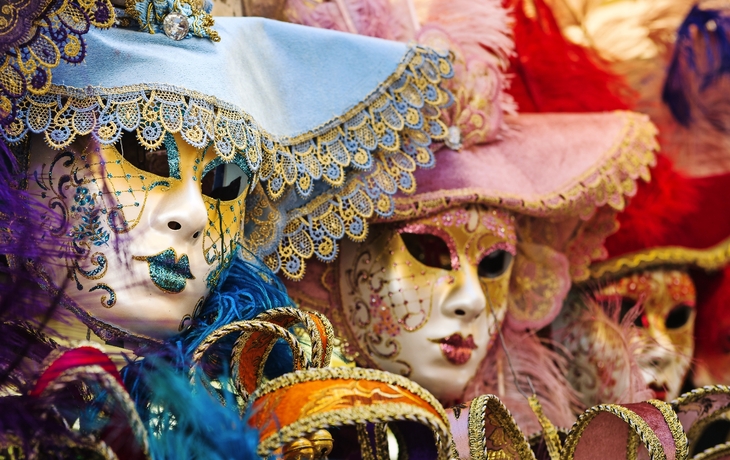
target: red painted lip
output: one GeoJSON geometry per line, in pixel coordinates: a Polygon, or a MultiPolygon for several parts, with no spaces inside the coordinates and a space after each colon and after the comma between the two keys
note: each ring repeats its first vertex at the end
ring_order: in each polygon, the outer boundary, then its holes
{"type": "Polygon", "coordinates": [[[438,343],[445,358],[451,363],[457,365],[462,365],[469,361],[473,350],[477,348],[472,335],[465,338],[459,332],[447,337],[439,339],[428,339],[434,343],[438,343]]]}
{"type": "Polygon", "coordinates": [[[666,386],[661,386],[655,383],[653,383],[649,385],[649,387],[654,393],[654,398],[657,399],[662,400],[662,401],[666,400],[667,391],[666,386]]]}

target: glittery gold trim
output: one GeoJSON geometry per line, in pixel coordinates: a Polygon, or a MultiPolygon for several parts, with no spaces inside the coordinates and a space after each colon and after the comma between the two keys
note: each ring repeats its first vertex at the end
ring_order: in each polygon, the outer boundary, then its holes
{"type": "Polygon", "coordinates": [[[611,404],[602,404],[590,408],[580,415],[577,421],[571,429],[565,442],[563,452],[561,458],[564,460],[570,460],[574,459],[575,451],[583,433],[593,419],[597,416],[603,413],[607,413],[615,415],[626,423],[630,429],[638,434],[642,443],[647,448],[650,460],[666,460],[666,456],[663,450],[662,444],[656,434],[642,418],[632,411],[622,406],[611,404]]]}
{"type": "Polygon", "coordinates": [[[545,414],[537,396],[538,395],[532,394],[528,399],[530,407],[537,417],[540,424],[543,429],[543,435],[548,452],[551,460],[559,460],[562,446],[556,427],[550,421],[545,414]]]}
{"type": "Polygon", "coordinates": [[[686,458],[689,454],[689,445],[687,436],[685,435],[683,426],[676,413],[673,409],[672,405],[663,401],[653,399],[646,401],[650,404],[657,408],[662,414],[669,428],[673,438],[676,450],[675,453],[675,457],[679,459],[686,458]]]}
{"type": "Polygon", "coordinates": [[[664,247],[631,253],[610,259],[606,261],[594,264],[590,268],[590,278],[599,279],[608,276],[619,277],[636,270],[643,270],[665,265],[689,265],[709,271],[717,270],[725,266],[730,260],[730,237],[714,246],[706,249],[697,249],[678,247],[664,247]]]}
{"type": "Polygon", "coordinates": [[[725,442],[727,443],[720,444],[706,450],[692,457],[692,460],[721,460],[730,457],[730,442],[725,442]]]}
{"type": "Polygon", "coordinates": [[[469,448],[470,458],[474,460],[486,460],[487,451],[486,444],[486,430],[484,417],[486,412],[488,397],[480,396],[473,400],[469,409],[468,428],[469,448]]]}
{"type": "Polygon", "coordinates": [[[509,411],[496,395],[482,395],[472,400],[469,411],[468,430],[470,457],[475,460],[489,460],[493,458],[492,454],[498,453],[488,449],[486,435],[486,411],[489,410],[489,424],[502,429],[507,438],[521,460],[527,460],[536,458],[527,440],[509,411]]]}
{"type": "Polygon", "coordinates": [[[534,216],[570,216],[574,215],[587,216],[591,214],[595,207],[607,204],[616,210],[623,210],[625,203],[624,196],[632,195],[635,191],[638,178],[648,181],[650,177],[649,167],[655,163],[655,151],[659,148],[655,138],[657,128],[643,115],[630,112],[615,112],[625,119],[624,127],[615,144],[595,162],[595,166],[573,181],[574,185],[566,190],[558,190],[534,199],[526,199],[522,196],[515,196],[497,192],[491,193],[475,189],[456,189],[425,193],[396,199],[396,209],[392,220],[409,220],[429,215],[462,203],[480,203],[534,216]]]}

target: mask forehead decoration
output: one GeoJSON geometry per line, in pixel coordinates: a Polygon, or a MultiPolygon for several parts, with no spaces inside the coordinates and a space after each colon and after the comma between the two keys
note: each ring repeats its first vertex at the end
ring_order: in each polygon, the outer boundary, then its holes
{"type": "Polygon", "coordinates": [[[401,225],[382,225],[368,241],[358,246],[348,244],[343,247],[343,261],[340,265],[339,290],[351,338],[359,350],[363,363],[408,376],[445,400],[458,398],[491,345],[496,329],[505,317],[510,276],[516,241],[514,218],[507,212],[476,205],[455,208],[401,225]],[[446,371],[453,378],[448,385],[441,379],[446,371]]]}
{"type": "Polygon", "coordinates": [[[596,296],[598,300],[613,298],[627,307],[639,303],[643,312],[635,319],[635,324],[639,329],[634,337],[642,343],[635,350],[636,358],[647,385],[654,391],[657,399],[672,400],[678,396],[685,377],[690,367],[694,346],[693,338],[696,296],[695,287],[689,275],[685,272],[677,270],[652,270],[629,275],[601,289],[596,296]]]}

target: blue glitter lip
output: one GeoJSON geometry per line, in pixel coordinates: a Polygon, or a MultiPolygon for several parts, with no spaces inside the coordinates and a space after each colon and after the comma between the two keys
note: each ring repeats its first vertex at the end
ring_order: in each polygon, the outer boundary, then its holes
{"type": "Polygon", "coordinates": [[[178,260],[175,250],[171,247],[153,256],[133,256],[134,260],[144,261],[148,263],[150,277],[155,286],[167,293],[179,293],[183,291],[186,286],[187,279],[195,279],[190,270],[189,260],[187,255],[182,255],[178,260]]]}

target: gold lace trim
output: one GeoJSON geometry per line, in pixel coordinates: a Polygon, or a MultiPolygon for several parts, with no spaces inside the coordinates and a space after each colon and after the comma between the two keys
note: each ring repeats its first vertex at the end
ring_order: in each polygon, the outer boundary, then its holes
{"type": "MultiPolygon", "coordinates": [[[[27,32],[23,42],[14,44],[13,52],[7,52],[0,61],[0,119],[11,115],[16,101],[9,98],[16,98],[27,91],[34,94],[44,94],[52,85],[52,69],[57,67],[62,61],[79,62],[83,59],[85,51],[84,35],[89,26],[100,28],[110,28],[115,22],[114,9],[110,0],[97,1],[62,0],[52,6],[50,0],[39,6],[40,15],[33,18],[33,25],[27,32]],[[66,34],[65,44],[61,49],[58,37],[51,36],[53,31],[66,34]],[[108,15],[104,21],[97,18],[97,13],[102,10],[109,11],[108,15]],[[44,83],[40,87],[33,81],[34,77],[46,77],[38,79],[44,83]]],[[[0,18],[3,22],[0,26],[4,31],[10,30],[17,25],[18,15],[17,7],[3,2],[3,13],[0,18]]]]}
{"type": "Polygon", "coordinates": [[[673,246],[657,248],[632,253],[613,258],[606,261],[594,264],[590,268],[590,278],[597,279],[606,276],[622,276],[627,273],[638,270],[642,270],[664,265],[691,265],[709,271],[717,270],[725,266],[730,260],[730,237],[714,246],[706,249],[696,249],[673,246]]]}
{"type": "Polygon", "coordinates": [[[558,190],[533,200],[527,200],[520,196],[505,194],[486,195],[484,190],[467,188],[432,192],[396,199],[395,220],[407,220],[422,217],[462,203],[478,203],[503,208],[524,214],[537,216],[590,215],[596,207],[606,204],[619,211],[625,207],[625,196],[632,196],[636,190],[636,182],[640,177],[647,182],[650,178],[649,167],[655,163],[655,151],[659,148],[656,139],[656,128],[644,115],[631,112],[616,112],[625,118],[624,127],[617,141],[592,168],[575,180],[575,184],[567,190],[558,190]]]}

